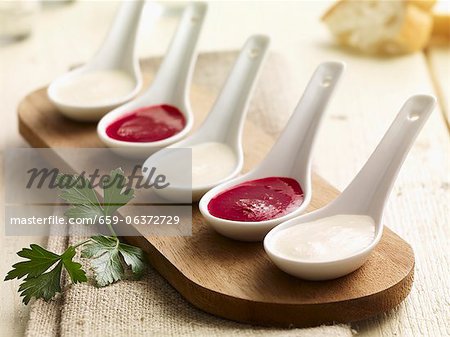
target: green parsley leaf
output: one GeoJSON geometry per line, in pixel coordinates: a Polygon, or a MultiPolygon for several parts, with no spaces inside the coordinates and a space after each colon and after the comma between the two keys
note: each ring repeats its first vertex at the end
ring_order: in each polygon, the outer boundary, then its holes
{"type": "Polygon", "coordinates": [[[69,246],[65,252],[61,255],[61,260],[73,283],[79,283],[86,282],[87,278],[81,264],[73,261],[73,257],[75,256],[76,252],[74,247],[73,246],[69,246]]]}
{"type": "Polygon", "coordinates": [[[73,205],[64,213],[68,218],[85,218],[94,219],[104,215],[104,211],[90,182],[85,177],[74,175],[66,175],[58,175],[58,183],[62,192],[59,196],[63,199],[73,205]]]}
{"type": "MultiPolygon", "coordinates": [[[[65,269],[73,283],[86,282],[87,278],[81,264],[73,261],[77,247],[84,245],[82,252],[82,257],[89,258],[98,286],[104,286],[125,278],[131,273],[136,278],[140,277],[145,268],[143,251],[136,247],[121,243],[115,235],[114,228],[110,227],[113,237],[95,236],[89,240],[78,245],[68,247],[64,253],[59,255],[33,244],[17,253],[21,257],[28,260],[13,264],[13,269],[6,275],[5,280],[24,279],[19,288],[20,295],[26,305],[32,298],[42,298],[49,301],[56,293],[61,292],[61,274],[65,269]]],[[[82,176],[70,175],[59,175],[57,183],[62,192],[60,197],[72,205],[64,214],[70,218],[89,218],[93,219],[111,215],[134,198],[134,190],[126,187],[127,181],[121,168],[110,171],[109,178],[102,181],[104,204],[100,203],[96,193],[89,181],[82,176]]]]}
{"type": "Polygon", "coordinates": [[[137,279],[141,276],[143,272],[145,267],[144,262],[144,256],[143,252],[140,248],[122,243],[119,243],[119,250],[124,260],[125,264],[131,268],[133,274],[137,279]]]}
{"type": "Polygon", "coordinates": [[[96,192],[88,180],[82,176],[72,175],[58,175],[58,183],[62,192],[59,197],[73,205],[64,214],[70,218],[82,218],[97,219],[102,216],[107,216],[111,215],[121,207],[127,204],[130,200],[134,198],[134,190],[130,188],[125,188],[127,181],[121,168],[110,171],[108,178],[102,181],[103,195],[103,203],[99,202],[96,192]]]}
{"type": "Polygon", "coordinates": [[[12,266],[13,268],[6,276],[5,280],[20,279],[25,276],[32,278],[40,275],[46,271],[58,261],[60,257],[56,254],[49,251],[35,244],[31,244],[29,248],[24,248],[16,254],[19,256],[28,259],[28,261],[24,261],[17,263],[12,266]]]}
{"type": "Polygon", "coordinates": [[[54,297],[57,292],[61,292],[61,287],[60,280],[62,269],[62,262],[59,262],[51,271],[42,274],[36,277],[32,278],[28,278],[20,285],[19,290],[20,294],[23,298],[23,303],[27,305],[32,298],[42,298],[47,301],[54,297]]]}
{"type": "Polygon", "coordinates": [[[71,246],[61,255],[56,254],[45,249],[33,243],[29,248],[22,249],[17,255],[28,260],[20,262],[13,265],[13,269],[9,271],[4,280],[8,280],[25,278],[19,288],[20,295],[24,297],[22,301],[26,304],[33,298],[42,298],[49,301],[56,293],[61,291],[61,286],[60,281],[63,266],[68,273],[73,283],[86,282],[87,278],[85,273],[81,268],[81,264],[73,261],[75,254],[75,248],[71,246]]]}
{"type": "Polygon", "coordinates": [[[103,181],[104,197],[104,201],[103,203],[104,207],[105,215],[112,215],[118,209],[122,206],[127,204],[131,200],[134,198],[134,190],[130,188],[125,188],[127,181],[124,176],[124,173],[120,167],[110,172],[108,181],[103,181]]]}
{"type": "Polygon", "coordinates": [[[83,248],[81,256],[84,258],[90,258],[91,265],[94,272],[94,276],[98,286],[102,287],[126,278],[126,274],[124,269],[124,265],[130,268],[134,278],[139,278],[144,270],[144,256],[142,250],[136,247],[121,243],[116,237],[96,236],[91,238],[92,241],[86,244],[83,248]]]}
{"type": "Polygon", "coordinates": [[[62,192],[60,196],[62,198],[68,202],[75,205],[78,204],[89,204],[93,206],[99,206],[99,201],[95,192],[88,179],[83,176],[75,175],[64,174],[60,174],[57,179],[57,183],[62,192]]]}

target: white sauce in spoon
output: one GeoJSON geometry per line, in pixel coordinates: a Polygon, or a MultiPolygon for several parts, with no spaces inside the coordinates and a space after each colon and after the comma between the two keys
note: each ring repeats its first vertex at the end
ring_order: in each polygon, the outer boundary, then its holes
{"type": "Polygon", "coordinates": [[[135,81],[130,75],[123,71],[117,70],[99,70],[76,75],[58,84],[55,88],[55,97],[63,104],[82,106],[83,105],[103,105],[122,98],[132,92],[136,85],[135,81]]]}
{"type": "Polygon", "coordinates": [[[237,165],[237,158],[232,149],[228,146],[222,143],[216,142],[206,142],[195,145],[172,149],[168,148],[164,150],[165,152],[157,163],[158,171],[166,176],[171,185],[175,187],[195,188],[206,185],[215,184],[222,180],[231,174],[237,165]],[[186,162],[190,157],[192,153],[192,177],[187,176],[191,168],[186,165],[186,162]],[[191,149],[191,152],[187,153],[186,149],[191,149]]]}
{"type": "Polygon", "coordinates": [[[273,242],[273,251],[277,254],[285,258],[310,262],[320,262],[338,260],[351,256],[367,247],[373,241],[375,230],[375,225],[374,221],[371,217],[363,215],[336,215],[314,221],[303,223],[281,230],[274,235],[273,242]]]}
{"type": "Polygon", "coordinates": [[[228,146],[222,143],[214,142],[205,142],[207,143],[202,143],[192,146],[192,186],[194,187],[216,183],[225,178],[235,169],[237,163],[237,159],[232,149],[228,146]]]}

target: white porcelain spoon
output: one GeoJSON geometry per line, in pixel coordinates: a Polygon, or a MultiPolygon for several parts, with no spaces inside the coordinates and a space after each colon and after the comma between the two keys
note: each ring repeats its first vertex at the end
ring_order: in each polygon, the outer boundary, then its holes
{"type": "Polygon", "coordinates": [[[248,241],[258,241],[263,239],[270,229],[282,222],[299,215],[305,210],[311,200],[311,154],[316,132],[324,111],[345,66],[341,63],[335,62],[328,62],[322,64],[317,68],[295,110],[283,132],[264,160],[255,169],[244,175],[217,186],[205,194],[199,204],[199,209],[209,224],[218,232],[223,235],[237,240],[248,241]],[[255,222],[237,221],[229,220],[217,217],[211,214],[208,208],[211,199],[234,186],[244,182],[267,177],[287,177],[295,179],[300,185],[304,193],[302,205],[291,212],[280,217],[268,220],[255,222]]]}
{"type": "MultiPolygon", "coordinates": [[[[341,195],[327,206],[305,215],[297,217],[281,224],[269,232],[264,241],[264,247],[271,260],[282,270],[297,277],[310,280],[324,280],[337,278],[350,273],[362,266],[380,240],[383,232],[382,215],[389,195],[400,168],[415,139],[435,106],[435,100],[432,96],[418,95],[410,98],[404,105],[389,129],[371,156],[358,174],[341,195]],[[343,258],[326,260],[318,262],[290,258],[282,254],[276,248],[277,242],[281,237],[282,231],[292,227],[327,218],[338,215],[357,215],[368,216],[373,219],[374,227],[373,239],[369,245],[353,254],[343,258]]],[[[342,246],[351,243],[343,241],[342,246]]],[[[278,245],[283,243],[279,240],[278,245]]]]}
{"type": "Polygon", "coordinates": [[[62,114],[72,119],[82,121],[97,121],[107,112],[135,97],[142,87],[142,79],[138,60],[135,54],[135,42],[144,1],[126,1],[121,5],[110,30],[102,46],[93,59],[86,64],[54,80],[48,88],[47,93],[50,100],[62,114]],[[118,96],[111,96],[111,83],[103,83],[112,79],[118,83],[113,87],[118,96]],[[84,92],[87,87],[89,91],[81,96],[76,86],[81,86],[84,92]]]}
{"type": "MultiPolygon", "coordinates": [[[[230,171],[216,181],[206,180],[208,182],[190,186],[191,177],[177,179],[188,182],[183,185],[172,184],[168,187],[157,192],[167,199],[176,200],[183,198],[187,192],[192,195],[192,200],[197,201],[211,188],[238,175],[243,165],[242,132],[249,101],[259,72],[270,43],[269,37],[258,35],[249,38],[243,47],[229,75],[227,80],[212,109],[203,123],[195,133],[183,140],[174,144],[169,147],[158,152],[148,158],[143,165],[144,171],[149,173],[152,167],[161,167],[163,174],[165,165],[182,161],[185,154],[181,151],[173,151],[174,148],[180,149],[195,146],[205,146],[212,150],[219,150],[232,151],[235,160],[230,171]]],[[[217,161],[221,159],[221,153],[211,153],[211,162],[192,163],[192,170],[200,169],[202,176],[211,171],[217,171],[227,163],[217,161]],[[195,167],[196,164],[202,167],[195,167]]],[[[179,171],[175,174],[182,175],[191,174],[190,170],[186,170],[179,165],[179,171]]]]}
{"type": "Polygon", "coordinates": [[[140,158],[145,158],[160,148],[165,147],[184,138],[191,129],[193,124],[193,116],[189,100],[189,86],[193,71],[196,57],[196,46],[207,11],[207,4],[196,2],[189,5],[184,11],[175,35],[151,86],[145,93],[134,100],[106,114],[100,121],[97,128],[97,132],[102,142],[121,155],[140,158]],[[184,129],[168,138],[152,142],[133,142],[114,139],[107,134],[106,129],[114,122],[123,117],[128,115],[134,110],[144,107],[163,105],[163,104],[175,107],[184,115],[185,121],[184,129]]]}

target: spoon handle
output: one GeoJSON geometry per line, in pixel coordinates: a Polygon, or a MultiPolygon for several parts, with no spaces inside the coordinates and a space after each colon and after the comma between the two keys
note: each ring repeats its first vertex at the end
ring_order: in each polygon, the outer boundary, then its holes
{"type": "Polygon", "coordinates": [[[292,172],[299,176],[303,176],[308,177],[311,166],[311,153],[318,127],[325,109],[332,94],[344,69],[344,64],[339,62],[326,62],[318,66],[307,86],[305,91],[282,133],[275,144],[270,151],[266,158],[264,163],[260,165],[261,173],[265,175],[269,175],[275,173],[290,176],[292,172]]]}
{"type": "Polygon", "coordinates": [[[121,4],[108,34],[100,49],[89,65],[96,68],[121,68],[129,71],[133,71],[135,66],[135,42],[144,1],[126,1],[121,4]]]}
{"type": "Polygon", "coordinates": [[[149,97],[156,97],[163,102],[183,102],[187,100],[188,96],[187,86],[192,76],[193,70],[193,65],[195,60],[197,43],[206,14],[207,10],[207,5],[201,2],[197,2],[189,5],[184,11],[180,22],[167,52],[151,87],[146,95],[149,97]]]}
{"type": "Polygon", "coordinates": [[[270,43],[269,37],[262,35],[256,35],[249,38],[241,50],[239,55],[212,109],[207,118],[201,127],[202,134],[206,134],[210,138],[227,142],[234,147],[240,148],[241,139],[243,124],[246,114],[249,101],[256,82],[257,76],[267,53],[270,43]]]}
{"type": "Polygon", "coordinates": [[[335,202],[336,209],[343,209],[352,212],[362,212],[365,214],[369,214],[377,221],[381,220],[383,209],[398,173],[400,168],[406,157],[414,141],[433,110],[435,105],[435,98],[427,95],[416,95],[407,100],[379,144],[366,163],[354,179],[335,202]]]}

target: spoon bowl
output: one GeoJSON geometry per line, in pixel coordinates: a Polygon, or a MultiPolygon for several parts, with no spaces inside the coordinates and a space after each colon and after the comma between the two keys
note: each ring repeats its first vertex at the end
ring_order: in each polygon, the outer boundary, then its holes
{"type": "Polygon", "coordinates": [[[304,192],[302,204],[292,212],[280,217],[268,220],[255,222],[238,221],[225,219],[214,216],[208,211],[208,206],[211,199],[222,192],[247,181],[265,178],[269,176],[260,174],[256,172],[252,172],[231,180],[220,185],[212,189],[203,196],[199,203],[199,208],[206,221],[219,233],[224,236],[231,238],[235,240],[252,242],[257,241],[261,241],[267,233],[281,222],[285,221],[305,211],[311,200],[311,194],[310,183],[308,179],[304,179],[296,178],[304,192]]]}
{"type": "Polygon", "coordinates": [[[311,261],[292,258],[279,254],[274,247],[275,238],[280,231],[301,224],[318,220],[335,215],[343,214],[341,212],[337,212],[331,208],[324,208],[314,212],[294,218],[282,223],[271,230],[264,239],[264,248],[269,257],[276,266],[285,272],[299,278],[315,281],[333,279],[346,275],[356,270],[362,266],[370,255],[372,251],[381,239],[383,231],[383,227],[379,222],[375,224],[374,238],[368,246],[354,254],[345,258],[329,260],[330,261],[311,261]]]}
{"type": "Polygon", "coordinates": [[[134,88],[126,95],[108,100],[104,102],[100,102],[95,104],[73,104],[62,99],[59,93],[62,87],[69,85],[82,77],[100,71],[96,69],[94,70],[87,66],[84,66],[68,73],[57,79],[51,83],[47,90],[47,93],[50,100],[64,116],[77,121],[97,121],[109,111],[131,100],[138,94],[142,87],[142,77],[138,71],[139,67],[137,66],[136,72],[130,73],[127,71],[128,76],[133,79],[134,84],[134,88]]]}
{"type": "Polygon", "coordinates": [[[244,175],[219,185],[207,192],[199,202],[199,209],[209,224],[219,233],[230,238],[243,241],[260,241],[274,227],[278,224],[302,213],[310,203],[311,197],[311,154],[316,132],[327,104],[336,86],[344,67],[343,63],[333,62],[328,62],[322,64],[317,68],[285,129],[264,160],[255,169],[244,175]],[[268,177],[286,177],[295,179],[300,185],[303,192],[303,202],[298,208],[280,217],[262,221],[253,222],[229,220],[217,217],[210,213],[208,206],[212,199],[216,196],[243,182],[259,179],[268,177]]]}
{"type": "Polygon", "coordinates": [[[112,26],[100,50],[90,62],[54,80],[47,89],[48,98],[65,117],[80,121],[97,121],[106,113],[132,99],[138,94],[142,86],[142,78],[138,60],[134,52],[137,31],[144,2],[140,1],[123,2],[120,7],[112,26]],[[75,97],[68,99],[63,93],[68,91],[77,93],[70,86],[77,83],[92,90],[92,96],[104,95],[106,99],[90,99],[75,97]],[[115,97],[108,97],[108,92],[104,87],[99,85],[99,81],[105,82],[113,77],[122,81],[121,85],[116,87],[120,94],[115,97]]]}
{"type": "Polygon", "coordinates": [[[132,158],[143,158],[184,138],[190,131],[192,129],[193,123],[192,113],[189,105],[179,102],[178,105],[170,104],[169,105],[174,106],[181,112],[182,112],[186,119],[186,123],[184,127],[181,131],[170,137],[158,141],[148,142],[133,142],[118,140],[111,137],[107,134],[107,129],[112,123],[138,109],[147,106],[158,106],[162,102],[158,101],[151,103],[145,96],[141,96],[136,99],[131,101],[108,113],[100,120],[97,126],[97,134],[103,143],[116,153],[122,156],[132,158]]]}
{"type": "Polygon", "coordinates": [[[270,258],[276,266],[287,273],[297,277],[309,280],[325,280],[337,278],[351,273],[363,265],[381,239],[383,231],[382,215],[389,195],[400,168],[415,139],[435,106],[435,100],[432,96],[418,95],[410,98],[404,105],[389,129],[371,156],[358,174],[341,195],[328,205],[311,213],[294,218],[281,224],[270,231],[264,239],[264,248],[270,258]],[[375,227],[372,241],[365,247],[354,253],[341,258],[336,258],[315,262],[294,258],[280,254],[274,247],[276,239],[280,232],[292,227],[327,218],[337,215],[358,215],[369,216],[373,221],[375,227]]]}
{"type": "Polygon", "coordinates": [[[108,113],[98,122],[97,133],[101,141],[107,146],[120,155],[135,158],[145,158],[162,148],[172,144],[184,138],[193,127],[193,115],[190,104],[188,87],[192,76],[196,57],[196,47],[207,10],[207,4],[199,2],[195,2],[186,7],[170,46],[151,86],[143,95],[108,113]],[[180,131],[169,137],[161,140],[137,142],[116,139],[108,135],[107,129],[113,122],[130,115],[139,108],[153,107],[162,105],[168,105],[176,108],[184,116],[185,124],[180,131]]]}
{"type": "MultiPolygon", "coordinates": [[[[142,166],[147,168],[156,167],[163,161],[165,156],[170,156],[171,162],[176,162],[183,159],[174,157],[169,153],[175,149],[190,148],[194,146],[205,145],[213,143],[225,146],[233,152],[235,159],[234,168],[226,175],[217,180],[191,186],[172,184],[168,187],[157,191],[165,198],[171,200],[178,199],[187,192],[192,194],[192,200],[197,201],[209,190],[215,186],[237,176],[243,167],[242,133],[245,116],[248,109],[248,103],[254,88],[258,74],[269,47],[270,41],[267,36],[256,35],[249,38],[242,49],[224,86],[207,118],[197,131],[187,138],[172,145],[168,148],[160,151],[149,157],[142,166]]],[[[197,163],[192,163],[193,168],[197,163]]],[[[183,156],[183,152],[178,152],[183,156]]],[[[217,163],[213,162],[210,166],[217,163]]]]}

